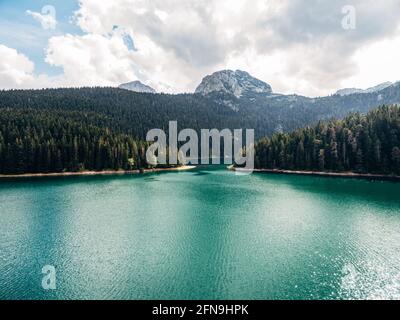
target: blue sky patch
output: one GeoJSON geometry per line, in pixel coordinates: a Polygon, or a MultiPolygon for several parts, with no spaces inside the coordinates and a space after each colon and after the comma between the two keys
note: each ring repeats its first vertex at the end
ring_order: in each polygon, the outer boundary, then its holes
{"type": "Polygon", "coordinates": [[[13,48],[22,53],[35,63],[35,73],[40,74],[56,75],[62,73],[62,69],[50,65],[45,62],[45,49],[50,38],[54,36],[62,35],[68,33],[77,35],[82,34],[81,29],[73,23],[71,23],[71,18],[75,11],[79,9],[78,1],[44,0],[31,1],[25,0],[14,1],[10,0],[0,0],[0,43],[8,47],[13,48]],[[26,13],[27,10],[40,13],[42,12],[42,8],[48,5],[54,6],[56,15],[57,25],[55,29],[43,29],[39,21],[26,13]]]}

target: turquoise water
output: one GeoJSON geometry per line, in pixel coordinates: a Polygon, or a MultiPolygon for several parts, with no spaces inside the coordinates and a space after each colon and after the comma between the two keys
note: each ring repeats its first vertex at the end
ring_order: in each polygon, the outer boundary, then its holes
{"type": "Polygon", "coordinates": [[[400,298],[400,184],[385,182],[277,175],[264,175],[238,176],[221,168],[203,167],[190,172],[179,172],[127,177],[79,177],[0,182],[0,299],[363,299],[400,298]],[[56,290],[46,291],[42,288],[42,268],[45,264],[56,267],[56,290]]]}

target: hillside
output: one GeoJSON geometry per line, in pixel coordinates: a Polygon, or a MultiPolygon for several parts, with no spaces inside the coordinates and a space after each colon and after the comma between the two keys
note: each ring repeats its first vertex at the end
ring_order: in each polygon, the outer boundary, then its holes
{"type": "Polygon", "coordinates": [[[378,92],[347,95],[343,96],[337,95],[319,98],[310,98],[294,95],[283,95],[268,93],[246,92],[239,98],[228,92],[210,92],[206,95],[200,94],[181,94],[177,95],[137,93],[115,88],[92,88],[0,91],[0,109],[27,109],[53,111],[58,110],[76,112],[81,112],[83,117],[89,112],[95,113],[101,116],[101,121],[92,124],[108,127],[119,133],[131,134],[138,139],[144,139],[148,130],[155,128],[167,128],[169,121],[177,120],[180,129],[191,128],[198,130],[205,128],[229,129],[242,128],[254,128],[258,138],[269,136],[276,132],[289,132],[299,128],[332,118],[342,118],[351,112],[367,112],[378,105],[400,103],[400,86],[393,85],[378,92]]]}
{"type": "Polygon", "coordinates": [[[60,111],[55,111],[7,109],[0,112],[0,174],[44,173],[55,172],[89,170],[116,170],[120,169],[129,170],[147,168],[145,154],[146,144],[135,140],[130,136],[113,132],[101,124],[107,121],[106,117],[91,113],[82,114],[78,112],[60,111]]]}
{"type": "Polygon", "coordinates": [[[256,169],[274,169],[320,171],[327,171],[338,172],[349,171],[361,173],[400,174],[400,106],[383,106],[364,115],[357,113],[351,114],[343,120],[334,120],[326,122],[321,122],[316,126],[303,128],[288,134],[275,134],[269,139],[262,139],[256,146],[256,169]]]}
{"type": "MultiPolygon", "coordinates": [[[[140,169],[146,167],[144,141],[148,131],[155,128],[167,130],[170,121],[178,121],[179,129],[191,128],[196,129],[255,129],[256,140],[278,134],[258,145],[260,167],[299,168],[337,170],[353,169],[371,171],[396,169],[390,154],[399,143],[383,127],[364,138],[363,134],[351,127],[352,136],[338,128],[326,131],[332,136],[315,138],[307,136],[306,131],[299,131],[305,140],[298,147],[305,155],[300,157],[293,148],[296,144],[286,132],[317,124],[320,120],[340,119],[352,112],[365,113],[379,105],[400,103],[400,86],[395,84],[378,91],[316,98],[310,98],[294,95],[282,95],[273,93],[271,86],[241,71],[223,71],[205,77],[194,94],[165,94],[139,93],[117,88],[90,88],[0,91],[0,173],[26,173],[114,169],[140,169]],[[372,148],[378,148],[380,162],[375,159],[366,160],[365,155],[371,153],[372,148]],[[350,139],[345,146],[346,155],[342,157],[343,141],[334,139],[350,139]],[[363,142],[352,149],[347,145],[355,140],[363,142]],[[268,160],[262,155],[266,152],[274,156],[268,160]],[[315,139],[323,141],[319,147],[315,146],[315,139]],[[394,139],[390,147],[385,145],[394,139]],[[337,148],[338,160],[334,156],[337,148]]],[[[314,128],[315,135],[322,135],[314,128]]],[[[358,119],[363,119],[362,115],[354,116],[358,119]]]]}

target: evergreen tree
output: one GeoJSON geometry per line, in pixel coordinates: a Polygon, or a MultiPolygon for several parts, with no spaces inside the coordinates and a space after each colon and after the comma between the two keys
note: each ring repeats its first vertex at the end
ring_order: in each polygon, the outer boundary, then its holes
{"type": "Polygon", "coordinates": [[[400,149],[398,137],[400,136],[400,108],[396,106],[383,106],[364,115],[356,113],[350,115],[341,121],[335,120],[327,122],[319,122],[316,126],[297,130],[289,134],[275,134],[269,139],[262,139],[256,146],[257,168],[296,170],[343,171],[366,172],[386,174],[400,174],[400,149]]]}

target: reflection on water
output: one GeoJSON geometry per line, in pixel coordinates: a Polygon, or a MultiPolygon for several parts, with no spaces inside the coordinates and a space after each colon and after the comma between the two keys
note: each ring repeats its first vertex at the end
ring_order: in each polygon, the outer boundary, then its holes
{"type": "Polygon", "coordinates": [[[255,299],[363,299],[400,298],[400,184],[324,178],[270,175],[238,176],[222,168],[204,167],[191,172],[174,172],[141,176],[95,177],[72,177],[64,179],[40,179],[0,183],[0,298],[43,299],[255,299]],[[47,292],[41,288],[41,268],[49,264],[57,268],[57,290],[47,292]]]}

